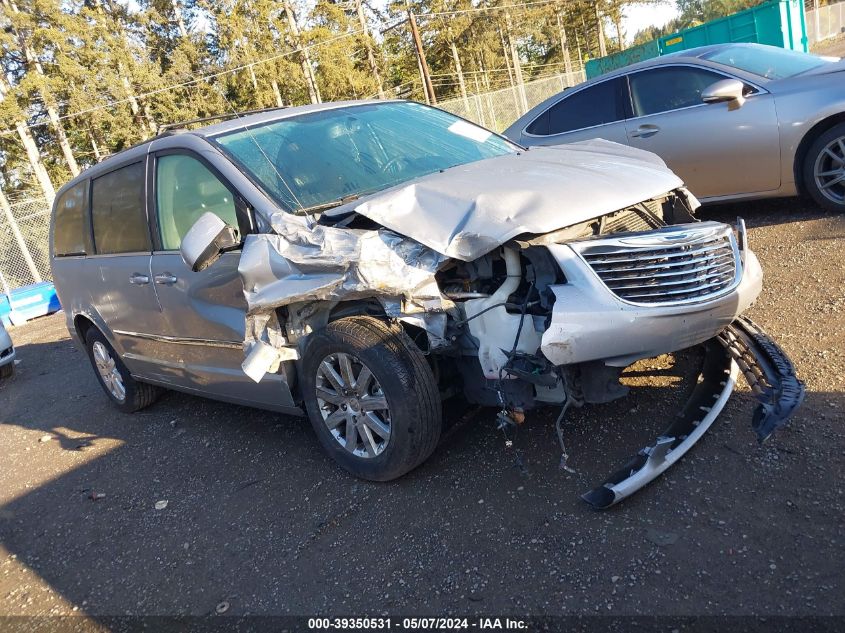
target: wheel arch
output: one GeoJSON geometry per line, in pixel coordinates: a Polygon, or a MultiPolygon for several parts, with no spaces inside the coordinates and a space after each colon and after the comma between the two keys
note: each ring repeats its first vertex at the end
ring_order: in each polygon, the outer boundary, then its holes
{"type": "MultiPolygon", "coordinates": [[[[388,314],[382,302],[374,298],[338,302],[314,314],[309,317],[309,322],[313,330],[321,329],[330,323],[347,317],[364,316],[375,318],[387,322],[393,320],[388,314]]],[[[400,319],[395,319],[419,349],[424,353],[429,352],[428,340],[425,330],[400,319]]]]}
{"type": "Polygon", "coordinates": [[[73,320],[75,330],[81,342],[84,344],[87,333],[92,327],[99,329],[95,323],[87,316],[83,314],[77,314],[73,320]]]}
{"type": "Polygon", "coordinates": [[[817,138],[836,125],[841,123],[845,123],[845,112],[838,112],[823,119],[815,124],[803,137],[800,142],[796,151],[793,166],[793,171],[797,190],[804,195],[807,191],[805,185],[803,173],[804,162],[808,153],[810,148],[817,138]]]}

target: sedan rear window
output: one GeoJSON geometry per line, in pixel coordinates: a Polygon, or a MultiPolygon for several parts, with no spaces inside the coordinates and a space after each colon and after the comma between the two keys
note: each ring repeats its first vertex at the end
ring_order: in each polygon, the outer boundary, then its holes
{"type": "Polygon", "coordinates": [[[619,101],[617,80],[609,80],[577,91],[566,96],[534,121],[526,130],[529,134],[540,135],[558,134],[618,121],[624,118],[619,101]]]}
{"type": "Polygon", "coordinates": [[[732,67],[770,79],[779,79],[793,76],[832,62],[806,53],[770,46],[758,45],[756,46],[732,46],[718,50],[702,57],[710,61],[732,67]]]}

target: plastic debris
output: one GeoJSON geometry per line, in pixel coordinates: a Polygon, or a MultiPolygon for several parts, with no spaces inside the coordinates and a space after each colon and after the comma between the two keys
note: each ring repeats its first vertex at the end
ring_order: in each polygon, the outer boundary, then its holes
{"type": "Polygon", "coordinates": [[[155,509],[157,510],[161,510],[165,509],[168,505],[168,501],[166,500],[160,500],[155,503],[155,509]]]}
{"type": "Polygon", "coordinates": [[[96,501],[102,499],[106,497],[105,493],[96,492],[92,491],[89,495],[89,499],[93,500],[91,501],[96,501]]]}
{"type": "Polygon", "coordinates": [[[215,610],[217,614],[222,614],[229,610],[230,606],[229,601],[222,601],[216,605],[215,610]]]}
{"type": "Polygon", "coordinates": [[[53,435],[47,434],[42,436],[39,440],[40,443],[45,443],[50,441],[53,439],[53,435]]]}

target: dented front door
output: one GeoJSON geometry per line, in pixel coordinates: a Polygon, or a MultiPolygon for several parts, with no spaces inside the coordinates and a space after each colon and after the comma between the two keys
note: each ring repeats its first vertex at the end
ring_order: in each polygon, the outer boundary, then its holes
{"type": "Polygon", "coordinates": [[[154,179],[151,186],[155,193],[151,198],[151,215],[154,219],[155,250],[151,259],[151,272],[156,294],[169,325],[166,335],[171,342],[171,357],[165,360],[179,370],[178,380],[182,387],[224,400],[277,409],[294,408],[290,389],[280,374],[268,374],[257,384],[242,371],[246,303],[238,267],[241,251],[226,252],[217,262],[201,272],[192,272],[182,259],[178,249],[182,237],[201,214],[210,210],[230,225],[239,226],[233,190],[210,166],[197,156],[181,151],[158,153],[154,159],[154,179]]]}

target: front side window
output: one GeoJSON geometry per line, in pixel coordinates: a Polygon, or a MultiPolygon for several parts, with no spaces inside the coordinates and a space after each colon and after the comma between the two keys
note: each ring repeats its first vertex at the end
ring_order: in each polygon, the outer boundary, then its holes
{"type": "Polygon", "coordinates": [[[91,194],[92,198],[91,209],[95,247],[98,254],[112,254],[150,251],[150,243],[147,219],[144,207],[144,165],[140,162],[116,170],[93,180],[91,194]]]}
{"type": "Polygon", "coordinates": [[[85,255],[88,249],[87,204],[89,182],[86,180],[75,185],[64,192],[57,200],[55,210],[53,244],[55,256],[64,256],[85,255]]]}
{"type": "Polygon", "coordinates": [[[422,176],[459,165],[516,152],[518,147],[491,132],[448,113],[416,103],[386,103],[339,107],[263,123],[219,135],[214,139],[281,207],[294,211],[312,210],[339,204],[343,200],[379,191],[422,176]]]}
{"type": "Polygon", "coordinates": [[[658,68],[634,73],[629,76],[629,80],[634,116],[644,116],[702,104],[701,94],[710,85],[726,78],[725,76],[702,68],[681,66],[658,68]]]}
{"type": "Polygon", "coordinates": [[[212,212],[230,226],[237,228],[238,224],[236,209],[232,193],[205,165],[195,158],[185,155],[172,154],[159,157],[156,162],[156,211],[162,246],[163,250],[177,250],[184,236],[202,214],[212,212]]]}
{"type": "Polygon", "coordinates": [[[528,133],[538,135],[550,135],[563,133],[618,121],[624,118],[619,105],[617,80],[608,80],[573,93],[553,106],[526,129],[528,133]]]}

